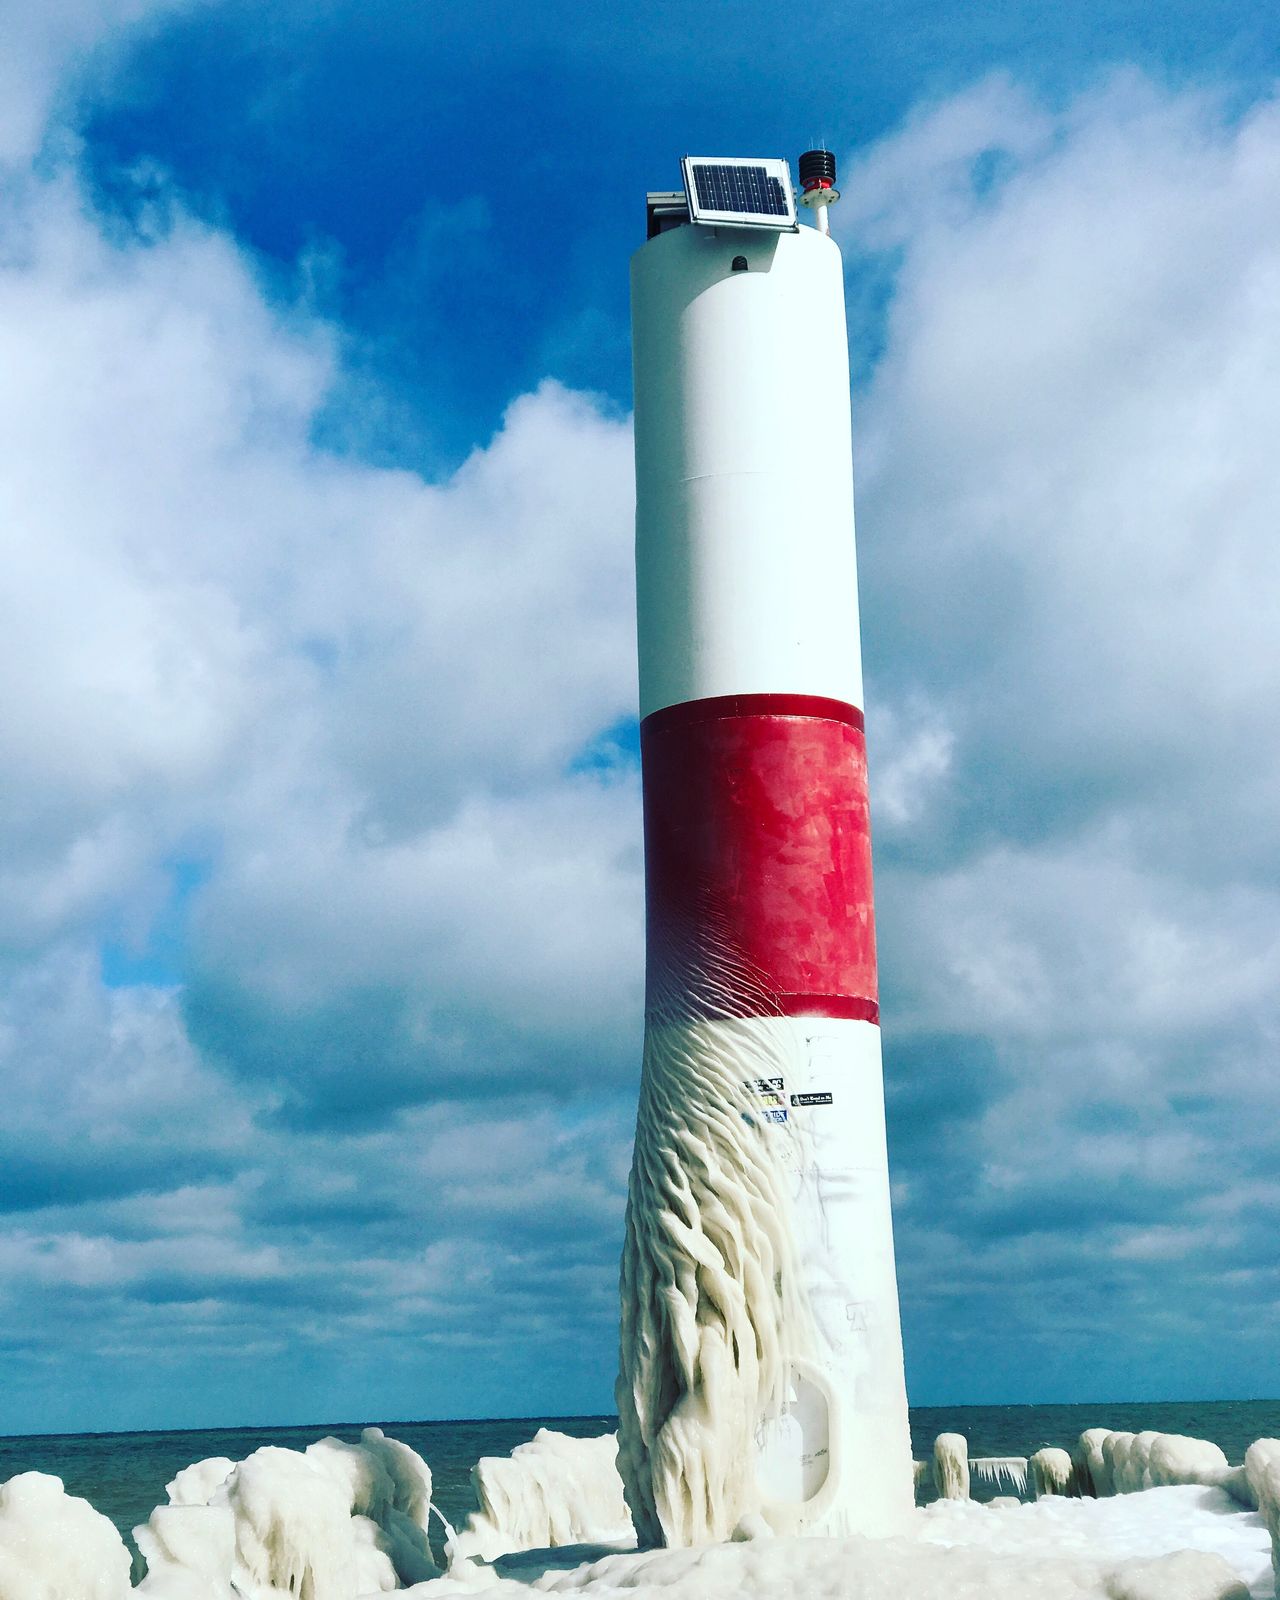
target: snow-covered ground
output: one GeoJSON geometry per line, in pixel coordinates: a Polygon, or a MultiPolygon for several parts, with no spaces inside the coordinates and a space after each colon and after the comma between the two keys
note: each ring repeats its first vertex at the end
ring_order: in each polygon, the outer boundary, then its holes
{"type": "Polygon", "coordinates": [[[549,1570],[545,1553],[498,1561],[493,1576],[458,1574],[411,1589],[412,1600],[515,1600],[529,1590],[588,1595],[603,1600],[805,1600],[1245,1600],[1273,1596],[1269,1537],[1259,1515],[1243,1511],[1221,1490],[1176,1486],[1106,1500],[1051,1498],[1028,1505],[988,1505],[944,1500],[919,1512],[912,1537],[886,1540],[764,1539],[692,1550],[612,1554],[565,1572],[549,1570]]]}
{"type": "MultiPolygon", "coordinates": [[[[169,1487],[170,1499],[137,1534],[151,1569],[137,1591],[130,1588],[128,1555],[114,1527],[85,1502],[65,1495],[57,1478],[25,1473],[0,1486],[0,1600],[219,1600],[369,1600],[395,1590],[407,1600],[514,1600],[537,1593],[593,1596],[598,1600],[1013,1600],[1270,1600],[1274,1590],[1267,1522],[1219,1488],[1196,1485],[1157,1487],[1100,1499],[1049,1495],[1030,1504],[943,1499],[917,1512],[910,1535],[886,1540],[757,1537],[687,1550],[641,1552],[598,1544],[525,1551],[485,1562],[474,1538],[451,1538],[453,1565],[442,1574],[429,1545],[430,1468],[407,1447],[368,1429],[360,1447],[324,1440],[302,1452],[266,1448],[237,1464],[219,1458],[186,1470],[169,1487]]],[[[528,1541],[541,1528],[549,1540],[577,1537],[599,1516],[617,1521],[618,1501],[604,1441],[568,1441],[551,1434],[477,1473],[477,1485],[491,1484],[482,1532],[487,1547],[512,1515],[528,1541]],[[559,1510],[548,1497],[557,1482],[571,1497],[559,1510]]]]}

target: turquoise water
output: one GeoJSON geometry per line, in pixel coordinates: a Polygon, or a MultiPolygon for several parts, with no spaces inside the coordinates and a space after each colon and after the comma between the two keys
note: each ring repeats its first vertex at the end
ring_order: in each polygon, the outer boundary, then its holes
{"type": "MultiPolygon", "coordinates": [[[[303,1427],[0,1437],[0,1482],[21,1471],[37,1470],[58,1475],[70,1493],[86,1498],[126,1533],[165,1498],[165,1483],[190,1462],[214,1455],[240,1459],[263,1444],[299,1448],[327,1434],[357,1442],[363,1423],[319,1423],[303,1427]]],[[[1235,1464],[1255,1437],[1280,1436],[1280,1400],[1235,1402],[1170,1402],[1027,1406],[919,1408],[911,1412],[914,1454],[920,1459],[931,1454],[933,1438],[944,1430],[965,1434],[972,1456],[1026,1455],[1047,1444],[1070,1448],[1085,1427],[1102,1426],[1136,1432],[1147,1429],[1187,1434],[1217,1442],[1235,1464]]],[[[414,1447],[432,1467],[436,1503],[455,1525],[475,1507],[468,1472],[479,1456],[506,1454],[543,1425],[582,1438],[613,1430],[616,1418],[599,1416],[438,1422],[381,1421],[374,1424],[414,1447]]]]}

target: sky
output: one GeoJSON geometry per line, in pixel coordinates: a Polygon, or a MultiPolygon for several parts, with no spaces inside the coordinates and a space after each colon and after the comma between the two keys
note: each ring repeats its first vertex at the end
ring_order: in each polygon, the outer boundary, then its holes
{"type": "Polygon", "coordinates": [[[1233,3],[796,4],[414,5],[402,0],[0,0],[0,1023],[0,1432],[608,1412],[616,1364],[616,1276],[639,1064],[643,949],[632,572],[627,257],[642,241],[644,190],[675,186],[684,152],[791,156],[821,140],[839,154],[844,198],[831,216],[846,262],[889,1130],[909,1394],[917,1405],[1275,1396],[1280,1345],[1280,1007],[1280,656],[1277,652],[1280,341],[1280,28],[1263,7],[1233,3]]]}

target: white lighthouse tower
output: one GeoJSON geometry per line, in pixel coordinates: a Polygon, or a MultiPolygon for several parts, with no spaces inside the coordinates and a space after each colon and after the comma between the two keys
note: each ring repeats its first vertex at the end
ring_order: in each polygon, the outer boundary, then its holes
{"type": "Polygon", "coordinates": [[[640,692],[648,928],[645,1056],[623,1264],[619,1460],[641,1541],[681,1544],[724,1538],[758,1518],[779,1532],[900,1532],[914,1499],[891,1222],[880,1046],[854,537],[849,378],[841,257],[825,226],[836,172],[826,151],[801,157],[801,177],[817,226],[799,226],[786,162],[686,158],[684,192],[649,196],[650,237],[632,263],[640,692]]]}

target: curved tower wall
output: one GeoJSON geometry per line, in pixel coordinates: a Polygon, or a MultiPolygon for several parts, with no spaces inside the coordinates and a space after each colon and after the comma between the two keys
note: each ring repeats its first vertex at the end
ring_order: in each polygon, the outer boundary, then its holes
{"type": "MultiPolygon", "coordinates": [[[[854,538],[849,379],[841,260],[836,244],[813,229],[776,233],[686,225],[658,235],[635,254],[632,273],[637,484],[637,563],[648,934],[646,1075],[624,1271],[622,1455],[632,1478],[663,1459],[662,1412],[699,1403],[667,1378],[655,1386],[627,1346],[654,1342],[628,1331],[628,1263],[636,1248],[638,1208],[653,1207],[638,1151],[655,1114],[655,1063],[709,1056],[731,1064],[720,1086],[780,1174],[780,1210],[800,1303],[780,1314],[786,1369],[783,1415],[771,1418],[778,1396],[758,1392],[753,1473],[724,1494],[744,1514],[757,1509],[780,1531],[894,1533],[908,1520],[913,1494],[885,1141],[854,538]],[[647,1411],[626,1394],[647,1384],[670,1392],[647,1411]]],[[[728,1529],[693,1517],[692,1534],[725,1538],[728,1529]]],[[[668,1527],[656,1512],[669,1543],[691,1531],[668,1527]]],[[[700,1177],[715,1190],[715,1162],[700,1177]]]]}

